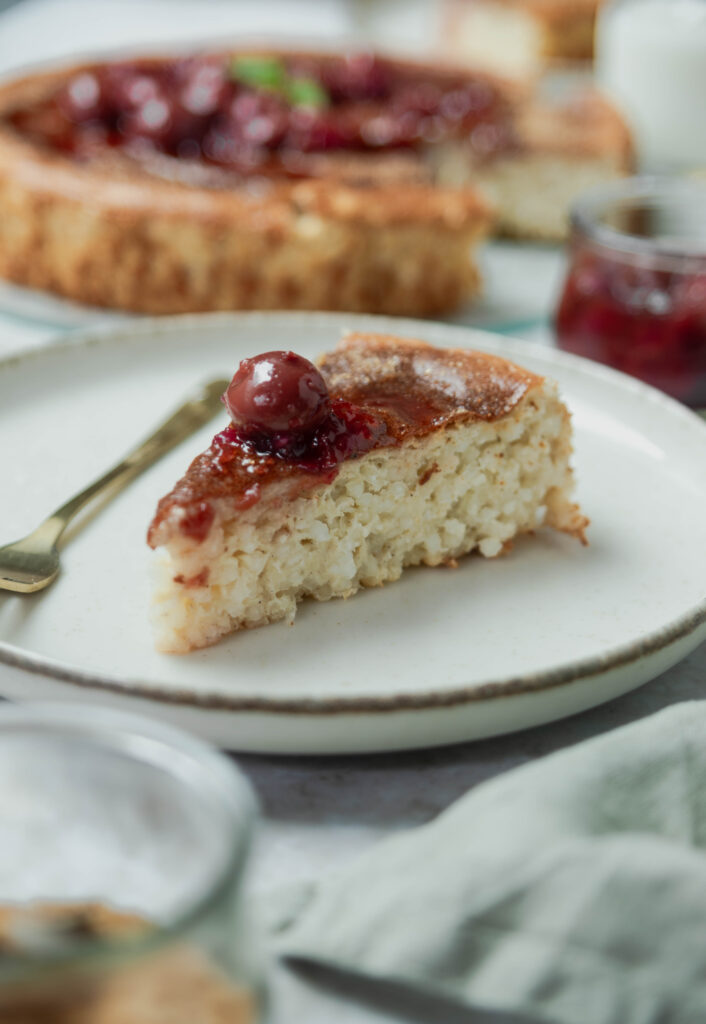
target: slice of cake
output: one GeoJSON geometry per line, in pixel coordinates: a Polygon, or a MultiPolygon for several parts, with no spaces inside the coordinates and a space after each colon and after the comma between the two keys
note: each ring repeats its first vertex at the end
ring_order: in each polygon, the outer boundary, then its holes
{"type": "Polygon", "coordinates": [[[360,588],[397,580],[406,566],[447,564],[475,549],[488,558],[507,552],[514,537],[545,524],[585,540],[586,519],[572,501],[571,420],[554,384],[503,359],[471,350],[439,349],[425,343],[372,334],[350,334],[316,366],[290,352],[271,352],[242,362],[224,398],[232,420],[159,504],[147,537],[151,547],[163,549],[155,601],[156,641],[160,651],[183,652],[210,644],[232,631],[294,617],[299,600],[350,596],[360,588]]]}
{"type": "Polygon", "coordinates": [[[530,78],[538,75],[553,61],[587,61],[593,56],[596,17],[602,0],[446,0],[444,22],[445,45],[455,57],[462,59],[471,65],[514,78],[530,78]]]}
{"type": "Polygon", "coordinates": [[[578,93],[561,102],[539,101],[527,105],[518,113],[517,128],[519,144],[512,157],[500,155],[485,164],[472,157],[472,179],[498,208],[498,231],[512,237],[559,241],[566,236],[569,225],[569,211],[575,199],[589,189],[613,180],[629,172],[633,162],[632,142],[623,120],[609,102],[596,91],[589,90],[578,93]]]}
{"type": "Polygon", "coordinates": [[[497,233],[520,238],[553,241],[566,237],[569,224],[569,210],[574,200],[585,191],[625,175],[633,166],[633,149],[630,135],[621,117],[610,103],[595,90],[582,89],[558,101],[535,98],[516,107],[513,146],[484,156],[476,145],[439,146],[430,156],[437,162],[437,180],[446,185],[460,185],[471,180],[495,208],[497,233]]]}

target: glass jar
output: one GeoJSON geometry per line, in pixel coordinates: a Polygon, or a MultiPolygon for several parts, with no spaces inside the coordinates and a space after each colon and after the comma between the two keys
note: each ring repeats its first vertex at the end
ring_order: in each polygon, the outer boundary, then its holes
{"type": "Polygon", "coordinates": [[[112,709],[79,705],[0,707],[0,1019],[5,1024],[144,1024],[253,1024],[257,1020],[261,978],[256,942],[243,916],[240,892],[254,815],[254,801],[248,786],[226,758],[176,729],[112,709]]]}
{"type": "Polygon", "coordinates": [[[554,322],[559,348],[602,362],[637,377],[693,407],[706,407],[706,185],[680,179],[634,178],[599,187],[583,195],[572,207],[568,271],[554,322]]]}

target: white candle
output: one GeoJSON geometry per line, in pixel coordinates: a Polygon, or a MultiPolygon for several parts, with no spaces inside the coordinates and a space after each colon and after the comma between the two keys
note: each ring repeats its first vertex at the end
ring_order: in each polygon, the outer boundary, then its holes
{"type": "Polygon", "coordinates": [[[706,0],[617,0],[604,6],[598,21],[596,40],[596,74],[600,86],[622,109],[635,134],[640,162],[645,170],[673,170],[691,167],[706,167],[706,0]]]}

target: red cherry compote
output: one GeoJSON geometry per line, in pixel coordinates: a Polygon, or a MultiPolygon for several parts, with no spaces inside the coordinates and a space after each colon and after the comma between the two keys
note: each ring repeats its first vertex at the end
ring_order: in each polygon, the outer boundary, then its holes
{"type": "Polygon", "coordinates": [[[573,205],[569,267],[554,322],[560,348],[609,365],[638,378],[693,407],[706,407],[706,241],[702,233],[706,210],[706,191],[702,186],[677,179],[635,178],[607,185],[586,194],[573,205]]]}
{"type": "Polygon", "coordinates": [[[482,78],[408,66],[363,53],[349,56],[299,55],[218,55],[171,60],[139,60],[86,67],[55,93],[18,110],[10,117],[17,130],[78,159],[89,159],[105,148],[120,149],[139,161],[156,153],[218,166],[240,174],[306,176],[309,169],[301,165],[301,156],[340,150],[357,151],[410,148],[448,137],[487,140],[492,129],[495,149],[511,145],[508,107],[499,90],[482,78]]]}
{"type": "Polygon", "coordinates": [[[272,460],[282,460],[307,472],[329,474],[336,471],[339,464],[389,440],[385,422],[348,401],[330,398],[326,382],[316,367],[308,359],[289,351],[272,351],[242,361],[223,398],[233,423],[214,438],[212,449],[215,462],[222,467],[237,458],[250,464],[252,476],[256,479],[261,470],[269,470],[272,460]]]}
{"type": "Polygon", "coordinates": [[[619,259],[584,252],[577,257],[568,275],[556,317],[556,331],[559,348],[604,363],[641,379],[691,406],[706,407],[706,273],[685,275],[665,270],[640,268],[619,259]]]}

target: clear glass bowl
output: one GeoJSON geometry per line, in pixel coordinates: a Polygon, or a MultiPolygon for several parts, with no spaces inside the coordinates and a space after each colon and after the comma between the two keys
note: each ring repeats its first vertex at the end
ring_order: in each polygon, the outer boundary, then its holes
{"type": "Polygon", "coordinates": [[[637,377],[693,407],[706,407],[706,185],[676,178],[637,178],[599,187],[583,195],[572,208],[569,266],[554,322],[559,348],[602,362],[637,377]]]}
{"type": "Polygon", "coordinates": [[[259,1018],[260,974],[256,943],[243,915],[239,891],[251,837],[255,803],[248,786],[225,757],[174,728],[111,709],[78,705],[0,706],[0,1020],[92,1024],[125,1019],[134,1024],[195,1024],[250,1024],[259,1018]]]}

